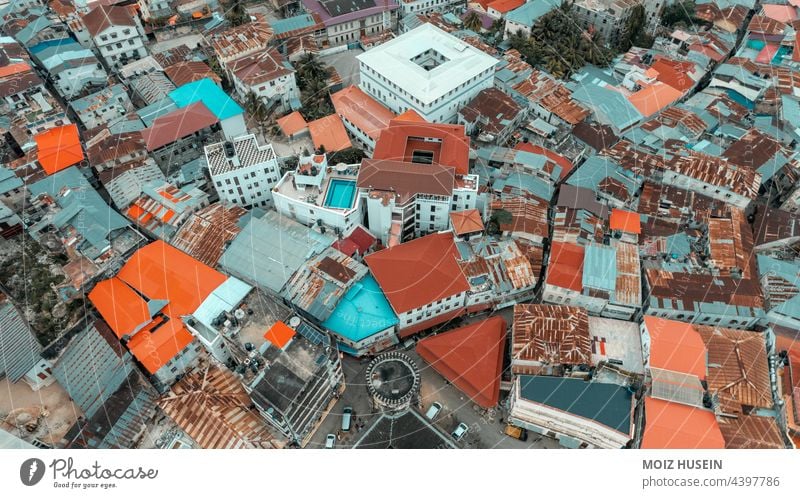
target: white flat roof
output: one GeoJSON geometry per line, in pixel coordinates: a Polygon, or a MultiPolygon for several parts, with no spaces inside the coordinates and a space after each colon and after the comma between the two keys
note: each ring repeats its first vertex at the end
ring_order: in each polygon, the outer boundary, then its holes
{"type": "Polygon", "coordinates": [[[450,34],[431,24],[426,23],[390,41],[371,49],[357,57],[359,61],[370,67],[400,88],[410,93],[422,102],[430,103],[482,72],[496,65],[498,60],[450,34]],[[436,51],[449,60],[428,71],[410,59],[431,49],[436,51]]]}

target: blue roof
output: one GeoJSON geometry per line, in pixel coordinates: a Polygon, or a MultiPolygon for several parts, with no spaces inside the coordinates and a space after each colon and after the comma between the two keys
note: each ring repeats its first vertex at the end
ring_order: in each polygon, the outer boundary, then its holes
{"type": "MultiPolygon", "coordinates": [[[[757,262],[760,276],[770,275],[775,277],[779,277],[795,288],[800,287],[800,264],[793,262],[780,260],[764,255],[757,255],[757,262]]],[[[787,296],[786,300],[770,308],[769,311],[774,310],[780,314],[795,318],[800,318],[800,291],[791,296],[787,296]]],[[[764,286],[765,293],[769,293],[769,286],[764,286]]]]}
{"type": "Polygon", "coordinates": [[[578,86],[573,93],[573,98],[591,109],[595,116],[596,120],[602,124],[607,124],[619,131],[624,130],[640,121],[643,117],[633,104],[618,91],[612,90],[591,82],[587,82],[578,86]]]}
{"type": "Polygon", "coordinates": [[[367,275],[360,281],[354,284],[339,302],[333,313],[321,324],[327,329],[353,342],[357,342],[393,326],[398,323],[398,319],[385,296],[375,280],[371,275],[367,275]]]}
{"type": "Polygon", "coordinates": [[[615,290],[617,274],[616,254],[616,250],[609,246],[594,244],[588,244],[585,249],[585,254],[583,270],[582,283],[584,287],[603,290],[610,292],[615,290]]]}
{"type": "MultiPolygon", "coordinates": [[[[603,156],[595,155],[590,157],[571,175],[567,181],[568,184],[589,189],[596,193],[600,184],[604,179],[609,178],[614,179],[624,185],[631,198],[640,186],[640,181],[633,177],[633,174],[626,170],[610,159],[603,156]]],[[[627,199],[619,199],[624,201],[627,199]]]]}
{"type": "Polygon", "coordinates": [[[557,7],[561,4],[561,0],[537,0],[535,1],[530,1],[513,10],[506,15],[506,19],[515,23],[531,27],[538,19],[557,7]]]}
{"type": "Polygon", "coordinates": [[[169,96],[179,108],[183,108],[198,102],[201,102],[221,121],[243,113],[243,109],[228,95],[221,89],[209,78],[204,78],[184,85],[170,92],[169,96]]]}
{"type": "Polygon", "coordinates": [[[553,195],[554,187],[547,181],[539,177],[515,171],[506,178],[500,178],[496,179],[493,185],[494,190],[502,192],[505,187],[510,187],[527,192],[546,201],[550,201],[553,195]]]}
{"type": "Polygon", "coordinates": [[[11,170],[0,165],[0,194],[6,193],[22,186],[23,185],[23,181],[15,175],[15,173],[11,170]]]}
{"type": "Polygon", "coordinates": [[[316,23],[311,15],[307,14],[300,15],[284,19],[277,20],[270,23],[275,35],[279,35],[285,33],[310,27],[315,25],[316,23]]]}

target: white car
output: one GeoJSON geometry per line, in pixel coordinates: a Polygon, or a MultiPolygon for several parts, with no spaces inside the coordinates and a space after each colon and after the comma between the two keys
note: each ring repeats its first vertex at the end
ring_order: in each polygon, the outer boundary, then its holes
{"type": "Polygon", "coordinates": [[[456,441],[460,441],[466,434],[470,428],[463,422],[459,424],[451,434],[451,435],[456,441]]]}
{"type": "Polygon", "coordinates": [[[326,437],[325,448],[328,449],[332,449],[335,447],[336,437],[334,434],[328,434],[326,437]]]}
{"type": "Polygon", "coordinates": [[[425,415],[427,419],[432,421],[438,415],[442,408],[442,405],[438,402],[434,402],[429,408],[425,415]]]}

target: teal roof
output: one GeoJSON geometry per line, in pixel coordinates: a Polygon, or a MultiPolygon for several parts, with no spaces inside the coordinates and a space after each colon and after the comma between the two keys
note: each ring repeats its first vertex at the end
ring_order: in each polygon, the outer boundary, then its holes
{"type": "Polygon", "coordinates": [[[281,19],[271,22],[270,25],[273,30],[275,35],[280,35],[288,32],[308,28],[314,26],[316,23],[311,15],[307,14],[300,15],[284,19],[281,19]]]}
{"type": "Polygon", "coordinates": [[[371,275],[367,275],[360,281],[354,284],[339,302],[333,313],[321,324],[332,332],[354,342],[360,341],[397,324],[398,320],[387,299],[375,280],[371,275]]]}
{"type": "Polygon", "coordinates": [[[82,244],[81,250],[91,259],[98,257],[110,246],[110,235],[113,231],[130,226],[129,222],[106,203],[89,183],[85,176],[75,167],[70,167],[47,177],[29,186],[32,197],[47,194],[54,199],[61,209],[49,222],[60,229],[69,225],[78,232],[91,247],[82,244]]]}
{"type": "Polygon", "coordinates": [[[618,91],[612,90],[591,82],[585,82],[577,87],[572,96],[576,100],[592,110],[598,123],[610,125],[618,131],[626,129],[640,121],[643,117],[633,104],[618,91]]]}
{"type": "Polygon", "coordinates": [[[150,127],[157,118],[170,113],[178,109],[175,103],[169,98],[164,98],[138,110],[136,113],[140,118],[146,127],[150,127]]]}
{"type": "Polygon", "coordinates": [[[583,270],[582,283],[584,287],[612,292],[615,290],[617,274],[616,251],[613,247],[594,244],[588,244],[585,249],[585,254],[583,270]]]}
{"type": "Polygon", "coordinates": [[[4,194],[22,186],[23,185],[23,181],[15,175],[13,171],[7,168],[0,166],[0,194],[4,194]]]}
{"type": "Polygon", "coordinates": [[[624,434],[632,434],[632,414],[633,404],[631,392],[619,385],[585,381],[580,379],[559,377],[522,375],[519,379],[520,385],[520,396],[525,399],[594,421],[624,434]]]}
{"type": "Polygon", "coordinates": [[[206,78],[185,84],[169,93],[169,97],[174,101],[178,108],[184,108],[197,102],[201,102],[221,121],[244,113],[243,109],[229,96],[209,78],[206,78]]]}
{"type": "Polygon", "coordinates": [[[532,27],[538,19],[557,7],[561,4],[561,0],[537,0],[530,1],[513,10],[506,15],[506,19],[515,23],[527,26],[532,27]]]}
{"type": "MultiPolygon", "coordinates": [[[[634,177],[634,175],[620,166],[615,162],[604,156],[595,155],[590,157],[571,175],[567,181],[568,184],[589,189],[597,194],[600,183],[605,179],[610,178],[622,183],[631,199],[640,186],[640,181],[634,177]]],[[[619,199],[625,202],[626,199],[619,199]]]]}
{"type": "Polygon", "coordinates": [[[494,181],[493,188],[497,191],[502,192],[505,187],[509,187],[527,192],[546,201],[550,201],[553,195],[554,188],[550,183],[543,179],[535,176],[519,172],[513,172],[506,178],[499,178],[494,181]]]}

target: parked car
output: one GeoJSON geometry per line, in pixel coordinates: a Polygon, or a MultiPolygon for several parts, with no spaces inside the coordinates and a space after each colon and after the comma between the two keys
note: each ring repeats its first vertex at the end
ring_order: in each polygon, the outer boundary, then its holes
{"type": "Polygon", "coordinates": [[[527,441],[527,430],[523,428],[518,427],[511,424],[507,424],[503,432],[508,436],[517,439],[521,441],[527,441]]]}
{"type": "Polygon", "coordinates": [[[456,441],[460,441],[466,434],[470,428],[463,422],[459,424],[451,434],[451,435],[456,441]]]}
{"type": "Polygon", "coordinates": [[[328,434],[326,437],[325,448],[328,449],[332,449],[335,447],[336,437],[334,434],[328,434]]]}
{"type": "Polygon", "coordinates": [[[353,410],[350,406],[344,407],[341,429],[346,432],[350,430],[351,427],[353,410]]]}
{"type": "Polygon", "coordinates": [[[438,415],[442,408],[442,405],[438,402],[434,402],[429,408],[426,413],[425,415],[427,419],[433,421],[436,416],[438,415]]]}

